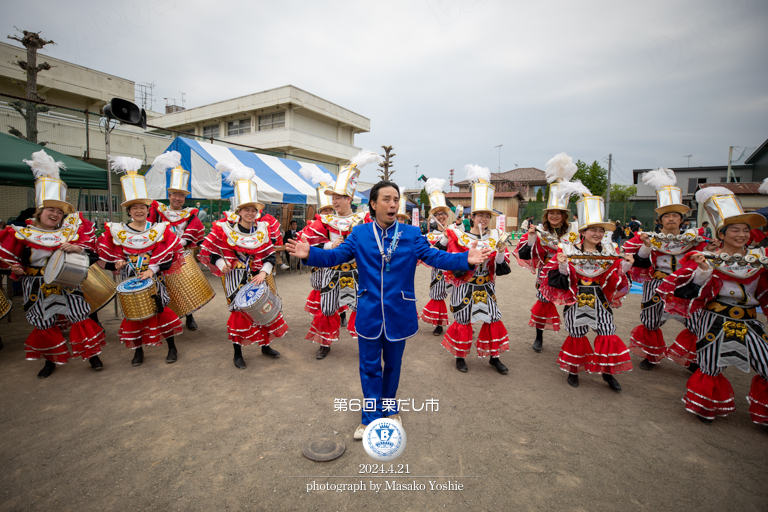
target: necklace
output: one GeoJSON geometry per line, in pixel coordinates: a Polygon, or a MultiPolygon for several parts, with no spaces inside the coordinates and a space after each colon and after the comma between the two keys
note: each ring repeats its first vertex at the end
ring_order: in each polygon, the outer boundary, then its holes
{"type": "Polygon", "coordinates": [[[383,260],[386,264],[385,269],[386,273],[390,271],[390,261],[396,250],[399,240],[399,222],[396,221],[394,235],[387,252],[385,253],[382,240],[385,231],[382,228],[382,239],[380,239],[375,224],[374,227],[374,233],[377,243],[378,248],[383,260]]]}

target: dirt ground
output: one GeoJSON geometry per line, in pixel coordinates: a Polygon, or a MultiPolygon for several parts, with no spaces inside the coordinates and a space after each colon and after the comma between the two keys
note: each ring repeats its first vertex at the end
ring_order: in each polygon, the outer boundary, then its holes
{"type": "MultiPolygon", "coordinates": [[[[165,348],[147,348],[143,367],[131,367],[132,352],[116,341],[119,320],[112,318],[112,307],[101,314],[109,340],[102,357],[106,368],[96,374],[87,363],[71,361],[45,380],[35,378],[43,363],[24,361],[23,341],[31,329],[24,319],[19,296],[14,299],[13,321],[0,323],[4,348],[0,353],[0,511],[47,510],[310,510],[714,510],[765,511],[768,507],[768,429],[751,423],[746,400],[751,376],[732,367],[725,371],[736,392],[736,412],[707,426],[685,411],[681,401],[689,371],[667,360],[650,372],[637,369],[617,377],[624,390],[613,393],[598,375],[582,375],[580,388],[571,388],[555,360],[566,333],[546,333],[543,353],[531,351],[534,332],[526,323],[534,299],[533,276],[518,267],[498,282],[499,303],[511,338],[510,351],[501,357],[511,372],[502,377],[484,359],[468,358],[469,372],[460,374],[428,324],[407,343],[398,396],[421,404],[429,398],[439,399],[439,412],[403,412],[408,447],[395,464],[408,464],[409,476],[359,474],[361,465],[376,463],[351,436],[360,419],[358,412],[334,412],[334,399],[361,399],[357,343],[344,332],[325,360],[315,360],[316,345],[304,340],[311,318],[302,308],[310,289],[308,273],[280,274],[277,280],[290,333],[272,345],[283,354],[278,360],[264,357],[257,348],[245,347],[246,371],[235,369],[225,329],[227,315],[220,280],[210,277],[218,296],[195,315],[200,329],[177,338],[179,362],[165,364],[165,348]],[[301,445],[321,434],[336,435],[346,443],[347,452],[334,462],[316,463],[301,456],[301,445]],[[365,484],[365,491],[307,491],[311,485],[365,484]],[[425,485],[425,490],[386,489],[391,483],[425,485]],[[431,482],[463,485],[461,490],[431,490],[431,482]]],[[[628,343],[630,330],[638,323],[640,296],[631,294],[617,312],[618,334],[628,343]]],[[[419,308],[428,300],[429,270],[420,266],[415,277],[419,308]]],[[[681,324],[670,322],[663,329],[669,343],[678,332],[681,324]]]]}

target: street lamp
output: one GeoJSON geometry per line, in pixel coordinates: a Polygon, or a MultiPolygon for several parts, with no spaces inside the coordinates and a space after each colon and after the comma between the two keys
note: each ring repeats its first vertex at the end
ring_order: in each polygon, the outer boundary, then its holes
{"type": "Polygon", "coordinates": [[[501,147],[504,145],[502,144],[498,145],[493,147],[495,148],[499,148],[499,159],[498,168],[497,172],[500,172],[500,157],[501,147]]]}

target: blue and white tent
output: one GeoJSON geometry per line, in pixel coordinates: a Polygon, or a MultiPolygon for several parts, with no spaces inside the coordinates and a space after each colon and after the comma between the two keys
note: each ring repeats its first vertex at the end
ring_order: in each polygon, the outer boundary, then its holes
{"type": "MultiPolygon", "coordinates": [[[[317,204],[316,190],[313,185],[301,176],[300,168],[317,168],[324,172],[330,172],[321,165],[269,156],[211,144],[181,137],[177,137],[167,149],[177,151],[182,155],[181,166],[190,172],[191,199],[228,199],[233,196],[233,189],[215,169],[217,163],[221,161],[246,166],[255,169],[259,200],[265,203],[317,204]]],[[[153,166],[145,175],[149,198],[162,199],[167,198],[167,188],[170,178],[166,173],[153,166]]],[[[367,200],[356,194],[354,203],[367,203],[367,200]]]]}

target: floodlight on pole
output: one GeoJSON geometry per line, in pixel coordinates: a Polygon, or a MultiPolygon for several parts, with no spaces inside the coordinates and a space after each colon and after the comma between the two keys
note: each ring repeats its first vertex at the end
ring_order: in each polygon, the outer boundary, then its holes
{"type": "Polygon", "coordinates": [[[498,145],[493,147],[495,148],[499,148],[499,152],[498,167],[497,172],[500,172],[500,161],[501,147],[504,145],[502,144],[498,145]]]}

